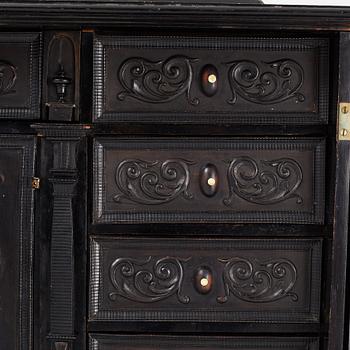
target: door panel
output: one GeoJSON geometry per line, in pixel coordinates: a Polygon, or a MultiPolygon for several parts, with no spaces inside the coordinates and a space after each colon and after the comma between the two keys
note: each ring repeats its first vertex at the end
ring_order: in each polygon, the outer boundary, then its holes
{"type": "Polygon", "coordinates": [[[34,167],[35,137],[0,136],[0,259],[0,349],[7,349],[26,350],[31,349],[32,329],[31,311],[32,307],[32,266],[33,244],[33,191],[31,185],[34,167]]]}

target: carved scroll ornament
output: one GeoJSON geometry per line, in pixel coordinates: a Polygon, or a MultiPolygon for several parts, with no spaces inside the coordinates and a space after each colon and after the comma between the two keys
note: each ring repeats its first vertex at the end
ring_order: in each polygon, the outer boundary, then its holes
{"type": "Polygon", "coordinates": [[[181,294],[184,272],[181,260],[189,260],[170,257],[166,257],[157,259],[150,256],[148,257],[139,259],[129,258],[119,258],[114,261],[110,267],[110,279],[115,290],[108,295],[111,300],[117,300],[118,296],[123,297],[132,301],[146,303],[151,303],[166,299],[176,294],[177,297],[180,302],[186,304],[190,301],[189,297],[181,294]]]}
{"type": "MultiPolygon", "coordinates": [[[[186,272],[183,266],[183,262],[188,262],[191,258],[184,259],[172,257],[154,258],[150,256],[142,258],[117,258],[110,266],[109,275],[114,290],[108,294],[111,301],[115,301],[120,297],[136,302],[145,303],[155,303],[176,295],[179,302],[186,304],[190,302],[190,297],[182,294],[184,276],[186,272]]],[[[222,280],[224,285],[225,295],[217,297],[217,303],[226,303],[231,292],[235,297],[247,302],[258,303],[272,302],[289,297],[293,302],[298,302],[298,295],[293,291],[297,278],[297,268],[291,261],[281,258],[263,262],[256,259],[237,257],[227,259],[221,257],[217,260],[225,265],[222,275],[222,280]]]]}
{"type": "Polygon", "coordinates": [[[134,98],[141,101],[149,103],[164,103],[169,102],[185,94],[190,104],[195,105],[199,105],[199,99],[190,97],[190,91],[193,78],[193,70],[191,64],[193,59],[183,56],[174,56],[166,60],[162,60],[155,62],[150,61],[144,58],[138,57],[128,59],[122,65],[119,71],[119,80],[125,90],[121,92],[117,96],[119,100],[124,100],[128,97],[134,98]]]}
{"type": "Polygon", "coordinates": [[[152,162],[136,159],[128,159],[121,162],[117,167],[115,177],[116,184],[122,193],[115,196],[114,201],[119,202],[125,199],[142,204],[155,205],[169,202],[182,195],[185,199],[190,199],[194,196],[188,191],[190,176],[188,165],[193,164],[191,161],[179,159],[170,159],[163,162],[157,161],[152,162]]]}
{"type": "Polygon", "coordinates": [[[15,93],[14,87],[17,79],[17,70],[15,66],[10,63],[3,61],[0,60],[0,96],[15,93]]]}
{"type": "Polygon", "coordinates": [[[217,298],[218,303],[223,303],[227,302],[230,292],[240,299],[249,302],[259,303],[272,302],[289,296],[295,303],[299,297],[292,291],[297,279],[297,271],[295,265],[287,259],[278,259],[265,262],[260,262],[256,259],[250,259],[239,257],[235,257],[230,259],[219,259],[219,261],[225,264],[223,278],[226,294],[217,298]]]}
{"type": "Polygon", "coordinates": [[[288,158],[284,158],[268,161],[261,160],[259,162],[249,157],[240,157],[232,161],[229,166],[227,175],[230,188],[230,197],[224,200],[224,204],[228,206],[233,202],[236,195],[245,200],[252,203],[264,205],[273,204],[292,198],[296,199],[297,204],[301,204],[303,201],[301,196],[297,192],[303,179],[303,175],[301,167],[297,161],[288,158]]]}
{"type": "Polygon", "coordinates": [[[228,102],[235,105],[238,96],[247,101],[258,104],[266,105],[278,103],[285,101],[289,99],[294,99],[296,103],[300,103],[305,100],[305,96],[299,92],[304,82],[304,72],[300,64],[293,60],[289,59],[283,59],[271,62],[264,62],[258,63],[248,60],[236,61],[229,63],[230,68],[228,74],[229,82],[231,86],[232,93],[232,97],[228,102]]]}

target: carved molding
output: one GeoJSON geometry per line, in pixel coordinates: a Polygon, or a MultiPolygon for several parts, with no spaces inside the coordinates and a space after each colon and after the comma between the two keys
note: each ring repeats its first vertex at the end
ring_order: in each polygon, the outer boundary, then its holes
{"type": "Polygon", "coordinates": [[[215,334],[201,336],[195,335],[178,336],[174,335],[142,335],[104,334],[92,333],[89,338],[90,350],[104,350],[117,349],[140,350],[147,349],[160,350],[164,349],[195,350],[199,349],[208,350],[238,350],[283,350],[320,350],[319,339],[316,337],[273,337],[265,335],[262,337],[252,335],[244,337],[235,335],[231,336],[213,335],[215,334]]]}
{"type": "Polygon", "coordinates": [[[148,103],[164,103],[169,102],[185,94],[189,103],[195,106],[199,104],[199,98],[191,98],[190,91],[193,78],[193,69],[191,63],[195,60],[185,56],[174,56],[164,60],[153,62],[141,57],[130,58],[121,65],[118,75],[120,82],[125,90],[118,94],[117,98],[122,101],[129,97],[148,103]]]}
{"type": "MultiPolygon", "coordinates": [[[[224,205],[230,206],[236,195],[252,203],[263,205],[275,204],[295,197],[297,204],[302,204],[303,200],[300,194],[296,193],[302,182],[303,176],[300,164],[293,159],[285,158],[268,161],[264,160],[257,161],[249,157],[240,157],[231,162],[227,172],[230,191],[230,196],[224,200],[224,205]]],[[[116,170],[115,179],[117,185],[122,194],[114,195],[114,201],[119,202],[126,199],[140,204],[157,205],[170,202],[181,195],[187,199],[192,199],[193,195],[188,190],[191,176],[188,165],[194,165],[193,161],[178,159],[171,159],[163,162],[157,161],[152,162],[138,159],[128,159],[119,163],[116,170]]]]}
{"type": "MultiPolygon", "coordinates": [[[[48,46],[48,74],[49,74],[47,83],[55,86],[55,91],[50,94],[48,90],[48,102],[54,102],[67,103],[68,88],[71,84],[75,73],[75,56],[74,43],[70,37],[61,33],[54,34],[48,46]],[[67,65],[71,66],[71,70],[68,74],[65,67],[67,65]]],[[[69,102],[74,101],[74,91],[68,98],[69,102]]]]}
{"type": "Polygon", "coordinates": [[[257,104],[276,104],[294,98],[296,103],[301,103],[305,101],[305,96],[299,92],[304,82],[304,71],[302,67],[298,62],[287,58],[271,62],[256,62],[248,60],[236,61],[229,63],[230,67],[228,77],[232,92],[232,97],[227,103],[236,104],[238,95],[245,100],[257,104]]]}
{"type": "Polygon", "coordinates": [[[54,349],[57,350],[68,350],[69,348],[69,343],[67,342],[55,342],[54,345],[54,349]]]}
{"type": "Polygon", "coordinates": [[[241,257],[235,257],[228,259],[218,258],[218,260],[225,264],[223,275],[223,279],[226,295],[217,297],[217,302],[222,303],[227,302],[230,292],[240,299],[248,302],[261,303],[273,302],[286,297],[290,297],[294,302],[298,302],[298,295],[292,291],[297,279],[297,270],[294,264],[290,261],[286,259],[277,259],[265,262],[261,262],[256,259],[249,259],[241,257]]]}
{"type": "Polygon", "coordinates": [[[240,157],[232,161],[228,169],[227,175],[230,188],[230,196],[224,200],[224,204],[228,206],[233,202],[236,195],[249,202],[262,205],[268,205],[284,201],[291,198],[295,198],[297,204],[302,204],[303,200],[301,196],[297,191],[303,179],[302,168],[298,162],[289,158],[283,158],[269,161],[263,160],[257,161],[249,157],[240,157]]]}
{"type": "Polygon", "coordinates": [[[44,80],[43,98],[44,104],[43,113],[50,120],[61,121],[68,121],[77,120],[79,115],[79,92],[80,66],[80,35],[79,31],[73,31],[69,32],[63,31],[45,31],[45,45],[44,56],[46,57],[44,69],[44,80]]]}
{"type": "MultiPolygon", "coordinates": [[[[109,271],[110,280],[115,290],[109,293],[110,300],[115,301],[120,297],[142,303],[154,303],[168,298],[176,294],[179,302],[186,304],[190,302],[190,298],[181,294],[184,277],[186,271],[182,264],[192,258],[176,258],[172,257],[156,258],[149,256],[142,258],[117,258],[111,265],[109,271]]],[[[298,295],[292,291],[297,279],[297,268],[291,261],[281,258],[265,262],[261,262],[256,259],[240,257],[226,258],[218,258],[218,260],[225,265],[222,275],[222,279],[226,295],[217,297],[217,303],[226,303],[231,292],[238,298],[244,301],[255,303],[264,303],[273,302],[289,296],[294,302],[298,302],[298,295]]]]}
{"type": "Polygon", "coordinates": [[[47,338],[51,350],[73,350],[79,344],[85,335],[80,325],[81,321],[81,311],[75,307],[77,292],[75,277],[76,266],[81,266],[79,260],[73,252],[80,239],[75,237],[77,232],[83,232],[76,214],[84,203],[84,198],[79,198],[79,202],[75,201],[77,187],[84,177],[84,173],[80,169],[84,156],[80,157],[79,163],[77,163],[78,155],[82,156],[84,137],[86,133],[82,125],[67,125],[50,123],[50,125],[40,124],[32,125],[38,132],[42,139],[42,147],[51,159],[50,166],[46,171],[48,191],[44,191],[42,195],[45,196],[46,202],[50,204],[52,216],[45,219],[46,228],[50,237],[49,295],[47,301],[49,312],[47,323],[45,327],[48,331],[47,338]]]}
{"type": "Polygon", "coordinates": [[[119,258],[114,261],[110,267],[110,277],[112,284],[116,290],[109,294],[110,300],[117,300],[118,295],[133,301],[145,303],[151,303],[166,299],[176,294],[179,302],[186,304],[190,301],[189,297],[181,294],[184,272],[182,261],[186,261],[189,259],[183,259],[171,257],[166,257],[158,259],[154,259],[150,256],[142,259],[126,258],[119,258]]]}
{"type": "MultiPolygon", "coordinates": [[[[199,99],[190,97],[191,85],[193,81],[193,69],[191,64],[198,60],[183,56],[176,56],[163,60],[152,62],[144,58],[137,57],[126,60],[121,66],[118,74],[120,82],[125,89],[116,96],[122,101],[127,97],[131,97],[147,103],[164,103],[169,102],[184,94],[192,105],[199,105],[199,99]]],[[[305,96],[299,92],[304,83],[304,70],[299,63],[291,59],[287,58],[270,62],[257,62],[246,60],[229,62],[228,80],[232,91],[232,98],[227,102],[235,105],[238,96],[249,102],[260,104],[276,104],[294,98],[296,103],[301,103],[305,101],[305,96]]]]}
{"type": "Polygon", "coordinates": [[[122,194],[115,195],[114,200],[120,202],[125,199],[142,204],[153,205],[157,205],[170,202],[181,195],[186,199],[192,199],[193,195],[187,190],[190,182],[190,175],[188,166],[194,164],[192,161],[180,159],[170,159],[163,162],[157,161],[152,162],[136,159],[128,159],[121,162],[117,167],[115,176],[115,180],[118,187],[122,194]]]}
{"type": "Polygon", "coordinates": [[[0,60],[0,97],[4,95],[11,94],[15,93],[16,91],[14,89],[16,83],[17,77],[17,69],[15,66],[8,62],[0,60]]]}

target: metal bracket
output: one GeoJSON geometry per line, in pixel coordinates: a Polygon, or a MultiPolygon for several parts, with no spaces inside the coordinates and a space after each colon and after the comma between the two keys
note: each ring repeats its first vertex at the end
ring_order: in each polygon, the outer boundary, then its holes
{"type": "Polygon", "coordinates": [[[32,188],[35,189],[35,190],[40,189],[40,178],[36,177],[33,177],[32,180],[32,188]]]}
{"type": "Polygon", "coordinates": [[[338,118],[338,140],[341,141],[350,141],[350,103],[339,103],[338,118]]]}

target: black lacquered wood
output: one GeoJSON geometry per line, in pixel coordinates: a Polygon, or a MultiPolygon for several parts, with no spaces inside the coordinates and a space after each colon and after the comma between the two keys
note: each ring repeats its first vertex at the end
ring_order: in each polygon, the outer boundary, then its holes
{"type": "Polygon", "coordinates": [[[94,143],[94,184],[93,213],[94,223],[143,222],[228,222],[239,223],[243,222],[304,223],[323,223],[324,215],[324,140],[315,138],[304,139],[222,138],[133,138],[123,139],[97,138],[94,143]],[[203,192],[203,168],[212,163],[217,169],[217,193],[211,196],[203,192]]]}
{"type": "Polygon", "coordinates": [[[139,0],[127,1],[102,1],[97,2],[89,1],[57,1],[45,0],[38,2],[20,0],[16,2],[1,1],[0,5],[3,9],[0,18],[2,24],[12,27],[22,27],[46,25],[57,28],[67,28],[67,26],[78,29],[82,26],[89,28],[92,26],[135,29],[133,28],[176,28],[183,29],[204,28],[212,30],[223,28],[248,28],[258,30],[265,29],[284,30],[317,30],[332,31],[347,30],[350,22],[350,11],[348,7],[285,6],[253,6],[239,5],[227,0],[216,1],[194,0],[190,2],[184,0],[173,2],[165,0],[146,2],[139,0]]]}
{"type": "MultiPolygon", "coordinates": [[[[343,276],[346,276],[348,243],[348,215],[343,213],[348,213],[349,197],[349,181],[350,165],[349,161],[350,145],[350,141],[338,141],[337,146],[337,175],[335,187],[335,212],[333,238],[332,267],[331,311],[330,318],[330,336],[328,345],[330,350],[345,349],[349,340],[347,339],[348,331],[344,329],[344,324],[349,324],[345,317],[345,295],[346,281],[343,276]]],[[[350,101],[349,71],[350,45],[350,36],[346,33],[341,33],[340,38],[339,63],[339,102],[346,102],[350,101]]]]}
{"type": "Polygon", "coordinates": [[[303,350],[306,348],[309,350],[319,350],[319,343],[317,338],[281,338],[265,337],[261,338],[255,337],[229,337],[225,338],[219,337],[193,337],[189,336],[179,339],[178,337],[170,336],[140,336],[122,335],[92,334],[89,339],[90,345],[89,350],[111,350],[117,348],[126,348],[134,350],[139,349],[169,350],[178,349],[182,350],[196,348],[200,345],[201,349],[220,350],[236,350],[244,348],[248,348],[254,350],[267,349],[274,350],[278,350],[282,347],[288,350],[303,350]]]}
{"type": "Polygon", "coordinates": [[[292,323],[296,322],[313,323],[319,320],[319,309],[321,273],[321,240],[262,240],[244,239],[240,240],[186,239],[143,239],[139,238],[127,239],[100,237],[93,237],[90,243],[90,286],[89,321],[132,321],[136,320],[149,321],[234,322],[279,322],[292,323]],[[209,289],[202,289],[197,285],[203,278],[207,278],[209,289]]]}
{"type": "Polygon", "coordinates": [[[9,33],[0,33],[0,119],[40,119],[40,108],[41,94],[42,44],[41,33],[9,33]]]}
{"type": "MultiPolygon", "coordinates": [[[[207,348],[248,349],[345,350],[348,346],[348,302],[347,215],[349,169],[347,144],[336,144],[336,103],[348,101],[347,33],[343,33],[338,47],[339,30],[349,31],[350,25],[349,8],[262,6],[238,5],[230,0],[152,1],[34,1],[0,1],[0,38],[7,37],[0,51],[0,60],[13,61],[18,76],[12,85],[13,69],[5,71],[4,95],[0,99],[0,132],[8,139],[29,139],[31,152],[35,133],[39,136],[35,176],[41,177],[41,187],[36,191],[34,205],[30,200],[25,204],[17,197],[1,199],[3,221],[0,236],[0,251],[12,260],[11,269],[0,270],[7,283],[1,283],[0,295],[12,299],[5,306],[6,322],[18,322],[22,316],[22,336],[16,337],[20,350],[28,350],[28,338],[34,350],[86,350],[89,346],[89,332],[99,350],[120,348],[135,349],[207,348]],[[233,283],[221,273],[229,262],[212,263],[223,249],[235,254],[226,241],[261,242],[256,251],[249,250],[255,270],[260,257],[269,262],[278,252],[297,267],[304,266],[292,289],[299,297],[298,301],[289,300],[292,306],[306,300],[310,285],[317,286],[316,304],[299,316],[298,322],[286,298],[259,304],[260,316],[238,315],[237,307],[257,304],[240,300],[234,293],[233,283]],[[258,157],[262,154],[270,160],[299,158],[304,177],[294,194],[303,196],[303,220],[291,221],[295,214],[287,200],[299,200],[297,196],[274,204],[274,210],[282,210],[284,217],[262,220],[255,209],[265,205],[255,203],[249,220],[237,221],[230,213],[247,209],[249,204],[238,205],[234,183],[228,181],[228,167],[247,174],[247,163],[240,171],[231,164],[237,157],[258,157]],[[263,38],[273,38],[266,49],[248,53],[235,49],[241,60],[258,61],[260,72],[268,69],[276,73],[276,66],[267,65],[270,58],[295,59],[304,70],[303,88],[293,91],[295,80],[290,81],[291,91],[307,97],[304,102],[291,99],[268,105],[257,105],[244,99],[235,85],[236,102],[229,78],[235,71],[234,56],[227,66],[221,64],[222,53],[234,51],[218,44],[243,38],[243,47],[253,38],[256,45],[263,38]],[[158,204],[131,202],[115,181],[117,168],[129,151],[138,159],[142,156],[150,162],[143,168],[161,174],[161,166],[169,157],[161,157],[163,150],[149,145],[160,139],[177,140],[172,156],[192,155],[199,164],[189,164],[191,199],[178,198],[158,206],[164,208],[156,215],[158,204]],[[193,253],[192,259],[183,262],[185,290],[153,305],[123,298],[112,284],[110,266],[122,253],[148,259],[147,251],[153,254],[145,265],[135,265],[136,270],[145,269],[155,277],[154,258],[189,257],[178,249],[182,241],[201,242],[191,248],[186,243],[185,251],[193,253]],[[119,68],[136,54],[163,73],[161,61],[188,55],[194,73],[191,88],[169,102],[151,103],[130,97],[136,90],[128,79],[121,85],[119,68]],[[207,148],[195,157],[195,150],[187,151],[185,139],[209,139],[208,143],[237,137],[241,139],[282,140],[296,139],[310,146],[312,139],[325,140],[324,171],[314,171],[315,165],[304,152],[292,150],[293,142],[284,142],[284,150],[278,150],[278,158],[272,158],[272,153],[261,148],[237,155],[231,150],[226,150],[231,162],[223,163],[221,147],[207,148]],[[88,255],[86,241],[89,235],[110,243],[104,246],[100,267],[105,275],[100,311],[108,313],[102,306],[122,312],[121,304],[128,306],[122,318],[87,320],[87,284],[94,280],[86,277],[88,255]],[[31,262],[22,266],[24,283],[18,285],[18,246],[11,250],[17,241],[20,219],[15,222],[10,235],[7,229],[14,219],[7,213],[14,208],[25,217],[30,208],[35,207],[34,221],[25,221],[23,232],[30,234],[31,224],[35,225],[34,274],[30,274],[31,262]],[[105,52],[104,59],[94,61],[93,37],[125,40],[125,47],[105,52]],[[307,257],[311,250],[277,247],[277,242],[321,241],[323,254],[312,262],[307,257]],[[21,301],[21,314],[8,312],[21,289],[25,295],[31,275],[33,279],[33,317],[27,317],[26,305],[32,304],[26,296],[21,301]],[[96,163],[93,159],[93,141],[102,139],[111,143],[113,150],[103,153],[99,167],[101,177],[96,180],[96,163]],[[215,205],[232,194],[235,207],[226,217],[211,222],[210,202],[221,215],[225,210],[215,205]],[[224,322],[212,311],[210,320],[197,320],[210,307],[231,310],[230,317],[237,317],[235,321],[224,322]],[[96,218],[96,191],[105,191],[104,217],[96,218]],[[108,89],[93,89],[93,65],[105,75],[100,83],[108,89]],[[60,45],[50,40],[63,34],[73,40],[74,51],[67,41],[62,46],[64,58],[60,60],[60,45]],[[158,320],[164,309],[175,315],[191,315],[192,319],[158,320]],[[96,107],[97,93],[105,93],[104,108],[101,118],[96,107]],[[194,47],[204,44],[198,38],[211,38],[215,49],[194,47]],[[46,122],[38,130],[29,128],[31,120],[40,118],[46,122]],[[272,303],[283,312],[273,310],[275,322],[266,322],[272,303]],[[134,150],[119,147],[125,139],[133,139],[134,150]],[[198,221],[189,210],[188,206],[204,214],[198,221]],[[318,174],[325,180],[312,183],[308,180],[318,174]],[[136,241],[135,248],[129,243],[122,250],[119,242],[136,241]],[[232,110],[226,115],[218,115],[227,108],[230,98],[232,110]],[[124,91],[130,94],[122,102],[117,96],[124,91]],[[232,289],[215,294],[225,283],[232,289]],[[158,39],[153,42],[150,38],[177,38],[176,42],[158,39]],[[147,147],[137,144],[139,139],[147,139],[147,147]],[[83,139],[74,147],[71,141],[75,137],[83,139]],[[322,270],[321,281],[316,283],[318,268],[322,270]],[[74,177],[74,190],[70,191],[68,183],[74,177]],[[31,83],[27,78],[31,71],[36,77],[31,83]],[[339,50],[340,54],[340,79],[337,72],[339,50]],[[49,121],[59,120],[65,124],[58,126],[49,121]],[[291,37],[297,45],[287,47],[291,37]],[[45,103],[56,105],[49,112],[45,103]],[[56,65],[62,60],[64,73],[56,65]],[[238,123],[231,121],[241,112],[238,123]],[[340,83],[340,99],[335,99],[340,83]],[[215,247],[215,242],[220,242],[224,248],[215,247]],[[50,335],[50,327],[59,332],[50,335]],[[33,55],[25,54],[31,46],[33,55]],[[20,108],[25,103],[34,108],[20,108]],[[313,202],[317,213],[310,211],[313,202]],[[149,47],[136,47],[147,42],[149,47]],[[164,220],[172,216],[176,222],[164,220]],[[124,194],[119,202],[113,199],[124,194]],[[153,241],[150,249],[145,242],[153,241]],[[71,129],[79,130],[78,137],[71,129]]],[[[21,151],[18,146],[0,153],[0,163],[10,173],[13,193],[21,166],[12,154],[21,151]]],[[[0,327],[6,334],[0,338],[0,344],[14,334],[5,327],[0,327]]],[[[24,255],[31,251],[23,240],[24,255]]],[[[151,185],[157,180],[153,175],[147,183],[151,185]]],[[[163,173],[172,178],[174,170],[163,173]]],[[[18,350],[12,343],[6,348],[18,350]]],[[[172,263],[170,271],[178,271],[172,263]]],[[[266,172],[266,165],[258,164],[266,172]]],[[[261,269],[269,269],[267,262],[261,269]]],[[[166,268],[157,271],[166,274],[166,268]]]]}
{"type": "Polygon", "coordinates": [[[32,177],[34,173],[34,162],[36,149],[35,138],[31,136],[0,135],[0,224],[1,228],[0,241],[0,279],[1,283],[0,294],[0,348],[24,350],[32,349],[33,333],[33,321],[32,317],[33,307],[33,267],[34,243],[33,225],[34,195],[31,186],[32,177]]]}
{"type": "Polygon", "coordinates": [[[194,36],[179,36],[169,33],[168,35],[120,36],[96,35],[94,41],[94,78],[93,121],[98,122],[111,122],[132,121],[137,122],[212,123],[220,122],[246,124],[319,124],[326,123],[328,119],[328,42],[326,38],[271,37],[262,35],[247,37],[238,35],[214,37],[202,34],[194,36]]]}

